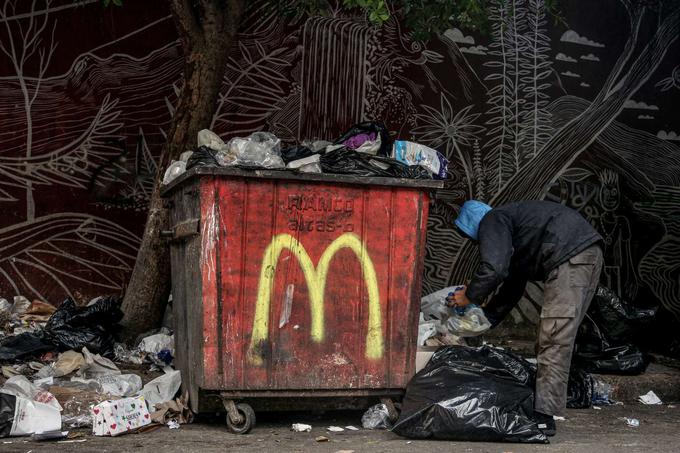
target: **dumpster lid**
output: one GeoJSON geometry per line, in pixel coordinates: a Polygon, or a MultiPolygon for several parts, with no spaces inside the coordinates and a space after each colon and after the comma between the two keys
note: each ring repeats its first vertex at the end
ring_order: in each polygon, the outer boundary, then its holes
{"type": "Polygon", "coordinates": [[[341,184],[390,186],[431,189],[439,189],[444,187],[444,181],[440,180],[380,177],[374,177],[321,173],[300,173],[289,170],[257,169],[245,169],[234,167],[217,167],[199,166],[191,169],[174,180],[161,188],[161,196],[167,196],[177,187],[184,184],[188,180],[202,176],[228,176],[242,178],[292,180],[310,182],[321,182],[341,184]]]}

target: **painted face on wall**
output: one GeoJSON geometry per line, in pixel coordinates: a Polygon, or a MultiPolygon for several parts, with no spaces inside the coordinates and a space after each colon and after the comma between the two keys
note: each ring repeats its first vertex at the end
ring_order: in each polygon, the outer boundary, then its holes
{"type": "Polygon", "coordinates": [[[607,211],[612,211],[618,209],[620,202],[620,194],[618,174],[610,170],[604,170],[600,176],[601,184],[599,196],[599,201],[602,208],[607,211]]]}

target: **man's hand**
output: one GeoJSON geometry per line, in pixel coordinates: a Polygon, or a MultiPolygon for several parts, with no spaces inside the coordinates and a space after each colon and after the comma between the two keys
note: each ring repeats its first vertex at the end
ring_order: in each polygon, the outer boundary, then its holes
{"type": "Polygon", "coordinates": [[[466,288],[465,286],[460,289],[454,292],[453,295],[447,297],[446,299],[448,307],[463,307],[468,305],[472,302],[466,297],[466,288]]]}

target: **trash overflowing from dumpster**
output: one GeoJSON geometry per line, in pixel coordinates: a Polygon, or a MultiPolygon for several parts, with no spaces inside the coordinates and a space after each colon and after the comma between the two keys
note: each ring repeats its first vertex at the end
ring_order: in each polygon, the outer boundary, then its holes
{"type": "Polygon", "coordinates": [[[186,395],[177,397],[181,381],[180,371],[172,369],[174,353],[174,337],[169,329],[145,335],[132,350],[114,342],[122,316],[119,297],[98,297],[84,305],[78,305],[70,297],[57,307],[38,301],[30,302],[18,296],[12,304],[0,298],[0,312],[3,322],[0,340],[0,359],[2,366],[0,393],[0,437],[15,436],[30,436],[37,440],[54,440],[63,438],[69,433],[61,429],[91,428],[93,435],[116,436],[150,424],[167,425],[170,421],[181,424],[193,422],[193,415],[188,407],[186,395]]]}
{"type": "Polygon", "coordinates": [[[448,160],[438,151],[417,143],[405,141],[393,141],[385,126],[379,122],[363,122],[353,126],[334,141],[304,141],[298,144],[286,145],[276,136],[268,132],[256,132],[246,137],[235,137],[226,142],[211,130],[201,130],[198,134],[196,149],[170,164],[164,173],[163,184],[167,185],[186,171],[202,166],[233,167],[248,169],[284,169],[299,173],[323,173],[422,179],[447,179],[448,160]]]}

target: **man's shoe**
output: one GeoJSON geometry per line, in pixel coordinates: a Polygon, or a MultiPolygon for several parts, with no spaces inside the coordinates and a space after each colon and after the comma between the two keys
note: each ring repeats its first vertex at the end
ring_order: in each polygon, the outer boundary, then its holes
{"type": "Polygon", "coordinates": [[[546,436],[550,437],[555,436],[556,432],[556,425],[553,416],[541,413],[536,411],[534,414],[534,419],[536,420],[538,427],[546,436]]]}

